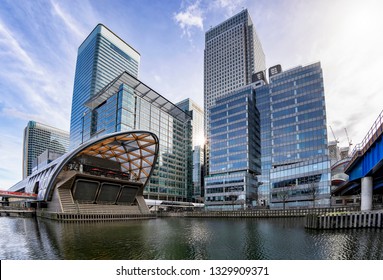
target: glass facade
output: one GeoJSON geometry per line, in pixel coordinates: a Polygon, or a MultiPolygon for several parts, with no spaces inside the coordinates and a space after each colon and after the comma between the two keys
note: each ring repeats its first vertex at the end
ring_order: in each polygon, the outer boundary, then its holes
{"type": "Polygon", "coordinates": [[[330,164],[328,152],[325,102],[322,70],[319,62],[304,67],[300,66],[290,70],[276,74],[270,77],[270,84],[257,88],[257,101],[260,107],[261,116],[262,146],[262,175],[259,179],[264,183],[261,189],[262,196],[266,197],[268,188],[270,192],[269,202],[265,201],[272,207],[286,207],[330,206],[330,164]]]}
{"type": "MultiPolygon", "coordinates": [[[[216,100],[231,91],[251,83],[252,74],[259,71],[265,70],[265,56],[248,11],[245,8],[243,11],[206,32],[205,36],[204,71],[204,89],[205,113],[209,113],[208,109],[215,104],[216,100]]],[[[208,120],[208,115],[205,119],[208,120]]]]}
{"type": "Polygon", "coordinates": [[[193,150],[193,178],[192,176],[193,184],[193,199],[197,202],[203,202],[204,192],[204,171],[203,173],[204,167],[204,147],[199,146],[195,146],[193,150]]]}
{"type": "Polygon", "coordinates": [[[179,108],[188,113],[192,118],[191,122],[192,132],[193,163],[193,173],[192,177],[193,185],[191,196],[194,201],[200,202],[203,198],[203,179],[204,157],[204,147],[205,143],[204,130],[204,112],[202,108],[195,103],[195,102],[188,98],[176,104],[179,108]]]}
{"type": "Polygon", "coordinates": [[[265,206],[269,205],[270,201],[270,174],[272,157],[271,150],[271,109],[270,105],[271,103],[269,91],[269,87],[263,82],[259,82],[256,88],[256,95],[257,107],[260,113],[261,146],[261,175],[258,176],[259,185],[258,190],[258,206],[265,206]]]}
{"type": "MultiPolygon", "coordinates": [[[[169,106],[161,107],[145,98],[145,94],[132,89],[132,85],[125,84],[119,80],[114,82],[116,89],[110,88],[106,91],[108,94],[103,96],[103,90],[97,98],[104,100],[94,108],[90,108],[84,116],[84,123],[90,124],[90,128],[83,131],[85,139],[89,139],[113,132],[120,131],[142,130],[149,131],[157,135],[159,139],[159,152],[158,159],[149,183],[144,190],[144,197],[148,199],[154,199],[172,201],[186,201],[191,199],[192,181],[192,161],[191,138],[191,117],[173,104],[170,110],[165,109],[169,106]],[[98,121],[94,122],[94,112],[97,112],[98,121]]],[[[153,96],[154,99],[164,98],[156,93],[157,96],[153,96]]]]}
{"type": "Polygon", "coordinates": [[[261,169],[260,150],[260,131],[259,112],[256,106],[255,93],[254,87],[250,85],[237,90],[230,93],[224,97],[216,100],[216,105],[211,107],[210,112],[211,137],[209,142],[210,158],[209,175],[205,179],[205,204],[208,209],[243,209],[256,204],[257,198],[257,180],[256,175],[260,174],[261,169]]]}
{"type": "Polygon", "coordinates": [[[23,150],[23,179],[32,174],[33,164],[40,155],[47,150],[52,153],[56,153],[61,155],[67,152],[69,147],[69,133],[53,127],[33,121],[29,121],[24,131],[23,150]]]}
{"type": "MultiPolygon", "coordinates": [[[[210,140],[210,115],[209,117],[210,108],[215,105],[217,100],[232,91],[252,83],[252,74],[266,69],[265,58],[261,43],[257,35],[250,16],[246,8],[237,14],[207,31],[205,35],[204,66],[204,90],[205,136],[210,140]]],[[[210,151],[206,148],[206,173],[210,170],[209,166],[210,162],[210,151]]]]}
{"type": "Polygon", "coordinates": [[[92,114],[92,128],[90,122],[86,123],[84,119],[84,115],[87,111],[87,107],[83,105],[85,102],[124,71],[127,71],[137,78],[140,59],[140,54],[122,40],[102,24],[98,24],[95,28],[80,46],[78,52],[73,92],[70,131],[70,149],[73,149],[85,141],[85,137],[82,132],[88,130],[91,134],[100,121],[104,121],[97,117],[101,112],[95,110],[92,114]]]}
{"type": "Polygon", "coordinates": [[[191,125],[192,123],[192,147],[198,146],[202,146],[205,144],[204,129],[204,112],[202,108],[195,102],[188,98],[175,104],[179,107],[179,108],[188,113],[192,118],[191,125]]]}

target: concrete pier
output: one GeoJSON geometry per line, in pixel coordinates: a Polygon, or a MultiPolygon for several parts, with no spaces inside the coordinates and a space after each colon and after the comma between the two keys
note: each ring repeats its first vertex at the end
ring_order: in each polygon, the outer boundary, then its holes
{"type": "Polygon", "coordinates": [[[155,214],[143,214],[121,213],[109,213],[101,212],[97,213],[93,212],[87,213],[59,213],[43,211],[37,211],[36,213],[38,217],[54,220],[65,222],[87,222],[110,221],[119,221],[132,220],[153,219],[157,218],[155,214]]]}
{"type": "Polygon", "coordinates": [[[312,229],[339,229],[362,228],[383,228],[383,211],[368,211],[364,212],[342,213],[325,214],[325,215],[310,214],[306,216],[305,227],[312,229]]]}
{"type": "Polygon", "coordinates": [[[361,179],[361,211],[371,211],[372,209],[372,205],[373,185],[373,178],[371,177],[365,177],[361,179]]]}

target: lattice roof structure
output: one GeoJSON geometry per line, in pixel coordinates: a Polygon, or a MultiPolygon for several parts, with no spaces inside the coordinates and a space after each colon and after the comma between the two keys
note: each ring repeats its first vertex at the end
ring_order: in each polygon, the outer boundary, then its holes
{"type": "Polygon", "coordinates": [[[93,139],[81,145],[77,148],[65,154],[42,169],[35,172],[9,189],[11,191],[22,191],[28,193],[37,193],[37,200],[42,201],[48,201],[51,194],[57,182],[59,174],[65,169],[66,165],[75,159],[83,155],[100,158],[113,161],[119,163],[122,172],[126,172],[137,181],[142,183],[143,189],[149,180],[154,168],[158,156],[159,144],[158,137],[153,133],[146,131],[125,131],[104,135],[97,139],[93,139]],[[38,190],[35,189],[38,184],[38,190]]]}

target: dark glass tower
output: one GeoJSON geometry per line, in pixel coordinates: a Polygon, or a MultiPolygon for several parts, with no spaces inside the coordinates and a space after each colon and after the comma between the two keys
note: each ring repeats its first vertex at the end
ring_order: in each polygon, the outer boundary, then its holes
{"type": "Polygon", "coordinates": [[[86,140],[84,132],[89,132],[89,134],[94,134],[99,121],[97,107],[92,113],[91,123],[85,121],[84,115],[88,109],[83,104],[119,75],[125,71],[136,77],[138,76],[140,58],[140,54],[111,31],[102,24],[98,24],[85,40],[79,47],[78,52],[73,92],[71,118],[70,131],[70,149],[73,149],[86,140]]]}

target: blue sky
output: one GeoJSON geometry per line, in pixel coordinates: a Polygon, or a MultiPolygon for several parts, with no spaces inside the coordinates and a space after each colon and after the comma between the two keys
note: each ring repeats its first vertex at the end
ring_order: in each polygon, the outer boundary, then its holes
{"type": "MultiPolygon", "coordinates": [[[[332,126],[336,136],[346,146],[347,139],[344,131],[345,127],[354,144],[359,143],[383,108],[383,80],[382,76],[383,56],[383,16],[383,2],[378,0],[305,0],[272,0],[209,0],[108,0],[76,1],[52,0],[36,1],[18,0],[0,0],[0,189],[7,189],[21,179],[23,130],[29,120],[34,120],[69,131],[70,112],[77,48],[98,22],[106,25],[141,54],[140,79],[164,96],[175,103],[188,97],[193,99],[203,107],[203,66],[204,34],[208,29],[240,11],[244,8],[248,9],[265,52],[267,67],[279,64],[285,69],[321,61],[324,75],[328,125],[332,126]]],[[[329,141],[334,139],[329,130],[329,141]]]]}

